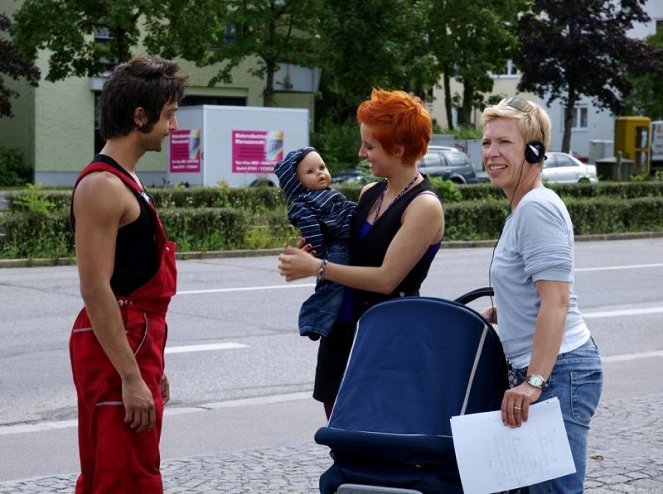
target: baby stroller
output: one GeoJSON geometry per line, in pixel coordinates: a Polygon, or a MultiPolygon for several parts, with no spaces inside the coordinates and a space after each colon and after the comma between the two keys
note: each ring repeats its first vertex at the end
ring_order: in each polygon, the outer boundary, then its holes
{"type": "Polygon", "coordinates": [[[320,494],[401,493],[423,494],[463,493],[452,441],[450,417],[461,414],[498,410],[507,384],[507,367],[501,344],[493,327],[479,313],[464,305],[480,297],[493,296],[492,288],[482,288],[464,295],[453,301],[427,297],[405,297],[378,304],[367,311],[359,321],[350,357],[328,425],[315,433],[315,442],[330,447],[333,464],[320,478],[320,494]]]}

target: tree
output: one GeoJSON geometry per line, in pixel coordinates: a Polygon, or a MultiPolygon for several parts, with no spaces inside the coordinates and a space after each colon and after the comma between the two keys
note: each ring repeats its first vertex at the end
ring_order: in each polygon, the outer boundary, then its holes
{"type": "Polygon", "coordinates": [[[512,55],[517,45],[517,41],[511,27],[515,24],[518,12],[522,10],[526,4],[526,0],[476,0],[469,2],[462,0],[433,0],[430,13],[430,45],[439,65],[439,70],[443,79],[445,104],[448,128],[453,130],[452,111],[453,106],[458,106],[458,124],[468,125],[473,107],[483,105],[483,93],[492,91],[493,83],[490,73],[502,73],[508,60],[512,55]],[[451,94],[450,83],[453,77],[463,84],[463,97],[455,97],[451,94]]]}
{"type": "Polygon", "coordinates": [[[50,51],[49,70],[45,80],[58,81],[70,76],[89,76],[100,75],[112,68],[115,64],[127,61],[132,57],[132,48],[138,45],[141,40],[141,19],[158,11],[160,4],[154,0],[110,1],[103,0],[25,0],[15,14],[16,23],[12,29],[12,34],[17,47],[22,55],[34,61],[39,50],[46,50],[50,51]]]}
{"type": "Polygon", "coordinates": [[[624,99],[629,96],[632,86],[627,76],[630,70],[635,74],[654,73],[661,77],[663,69],[654,49],[643,41],[627,37],[627,32],[634,24],[647,22],[649,18],[643,9],[646,0],[534,0],[531,11],[521,17],[517,26],[517,34],[522,47],[514,59],[523,73],[518,89],[537,93],[541,98],[547,97],[548,104],[558,98],[564,105],[564,128],[562,144],[562,152],[570,151],[571,131],[575,106],[580,96],[590,96],[598,107],[610,109],[616,116],[624,112],[624,99]]]}
{"type": "MultiPolygon", "coordinates": [[[[1,74],[4,74],[15,80],[23,78],[34,87],[37,87],[40,75],[40,71],[35,65],[21,57],[18,53],[14,44],[11,40],[2,37],[0,39],[0,117],[12,117],[11,104],[11,98],[18,97],[18,92],[5,86],[4,79],[1,74]]],[[[12,24],[10,20],[4,13],[0,13],[0,32],[7,31],[11,28],[12,24]]]]}
{"type": "Polygon", "coordinates": [[[317,66],[321,54],[319,50],[319,27],[324,3],[320,0],[169,0],[162,3],[165,7],[160,15],[151,15],[146,22],[147,32],[146,43],[151,49],[169,57],[178,56],[194,62],[200,67],[221,64],[221,68],[208,84],[213,85],[220,81],[228,83],[232,82],[232,70],[245,60],[256,59],[258,65],[248,70],[252,76],[265,79],[264,106],[273,106],[274,76],[281,63],[291,63],[307,67],[317,66]]]}
{"type": "Polygon", "coordinates": [[[325,48],[318,115],[331,124],[354,120],[357,105],[369,96],[372,88],[401,89],[415,93],[421,97],[435,84],[434,60],[427,45],[428,6],[431,0],[366,0],[359,2],[352,0],[328,0],[328,14],[322,21],[322,36],[325,48]]]}
{"type": "MultiPolygon", "coordinates": [[[[626,110],[628,114],[649,116],[652,120],[659,120],[663,119],[663,84],[663,78],[655,74],[631,75],[630,79],[633,86],[633,90],[629,98],[626,99],[625,104],[626,110]]],[[[645,42],[656,49],[657,57],[663,61],[663,31],[645,38],[645,42]]]]}

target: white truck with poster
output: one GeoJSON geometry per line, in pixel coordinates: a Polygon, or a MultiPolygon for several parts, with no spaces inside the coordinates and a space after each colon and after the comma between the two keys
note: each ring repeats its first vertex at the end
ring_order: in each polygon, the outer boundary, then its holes
{"type": "Polygon", "coordinates": [[[211,186],[226,183],[232,187],[250,186],[265,181],[277,186],[278,182],[273,172],[274,165],[292,150],[309,145],[309,109],[202,105],[180,107],[177,112],[178,130],[171,132],[169,139],[168,180],[171,184],[186,183],[191,186],[211,186]]]}

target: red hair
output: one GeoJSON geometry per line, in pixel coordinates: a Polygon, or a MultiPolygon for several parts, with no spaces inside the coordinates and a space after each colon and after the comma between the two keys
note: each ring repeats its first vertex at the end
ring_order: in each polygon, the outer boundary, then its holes
{"type": "Polygon", "coordinates": [[[388,153],[395,154],[399,145],[404,148],[403,161],[407,163],[414,163],[425,154],[432,135],[432,124],[430,115],[420,98],[398,90],[391,91],[380,89],[373,89],[369,100],[362,102],[357,109],[357,118],[358,122],[370,128],[372,136],[379,142],[388,153]]]}

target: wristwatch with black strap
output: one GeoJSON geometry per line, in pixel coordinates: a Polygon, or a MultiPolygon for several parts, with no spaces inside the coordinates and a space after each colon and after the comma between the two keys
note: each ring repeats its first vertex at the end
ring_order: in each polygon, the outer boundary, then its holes
{"type": "Polygon", "coordinates": [[[547,383],[545,379],[541,375],[537,374],[530,374],[525,377],[525,382],[531,386],[542,390],[547,387],[547,383]]]}

